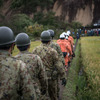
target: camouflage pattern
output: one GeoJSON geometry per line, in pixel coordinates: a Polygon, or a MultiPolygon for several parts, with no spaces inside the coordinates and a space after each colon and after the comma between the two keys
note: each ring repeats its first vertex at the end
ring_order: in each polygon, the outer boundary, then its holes
{"type": "Polygon", "coordinates": [[[50,47],[55,49],[57,51],[59,60],[60,60],[64,67],[65,63],[64,59],[60,46],[58,44],[52,41],[50,43],[50,47]]]}
{"type": "Polygon", "coordinates": [[[62,63],[59,61],[57,51],[56,51],[52,48],[48,45],[50,44],[41,44],[40,46],[36,47],[33,51],[33,53],[39,55],[41,58],[46,69],[48,80],[48,90],[51,100],[57,100],[57,93],[56,78],[54,81],[53,71],[54,73],[55,69],[57,70],[59,75],[61,79],[65,78],[65,71],[63,69],[62,63]]]}
{"type": "Polygon", "coordinates": [[[12,57],[11,56],[9,52],[5,51],[1,50],[3,51],[0,51],[0,100],[21,100],[19,99],[24,100],[37,100],[36,97],[35,91],[34,88],[33,81],[31,81],[31,78],[29,74],[28,73],[25,63],[12,57]]]}
{"type": "Polygon", "coordinates": [[[35,83],[34,82],[35,86],[36,92],[38,100],[40,100],[40,98],[41,94],[39,93],[41,89],[41,93],[42,91],[46,91],[47,84],[46,81],[46,75],[44,66],[43,66],[41,58],[37,55],[31,53],[27,51],[22,51],[16,56],[15,57],[20,60],[21,60],[26,63],[28,71],[30,74],[32,79],[33,79],[35,83]]]}
{"type": "MultiPolygon", "coordinates": [[[[51,72],[55,70],[55,68],[56,68],[59,74],[61,79],[64,78],[65,78],[65,71],[63,70],[61,62],[59,60],[57,51],[50,47],[49,45],[45,44],[41,44],[40,46],[36,47],[33,51],[33,53],[39,55],[42,60],[44,65],[46,69],[46,71],[47,71],[51,72]]],[[[51,76],[50,77],[51,79],[51,76]]]]}
{"type": "MultiPolygon", "coordinates": [[[[58,44],[52,41],[50,41],[50,47],[56,50],[58,54],[59,62],[60,62],[62,66],[61,66],[64,72],[65,70],[65,61],[60,47],[58,44]]],[[[59,77],[57,77],[56,80],[56,84],[55,84],[57,87],[57,95],[59,99],[59,89],[60,91],[59,82],[59,77]]]]}

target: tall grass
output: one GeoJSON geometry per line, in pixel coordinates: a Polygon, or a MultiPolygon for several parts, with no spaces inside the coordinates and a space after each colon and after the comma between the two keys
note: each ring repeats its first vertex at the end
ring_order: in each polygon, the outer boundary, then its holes
{"type": "Polygon", "coordinates": [[[81,49],[82,65],[84,66],[84,70],[86,74],[87,78],[87,85],[83,91],[85,93],[82,95],[86,96],[85,99],[82,100],[100,100],[100,37],[83,37],[85,38],[81,38],[81,49]]]}

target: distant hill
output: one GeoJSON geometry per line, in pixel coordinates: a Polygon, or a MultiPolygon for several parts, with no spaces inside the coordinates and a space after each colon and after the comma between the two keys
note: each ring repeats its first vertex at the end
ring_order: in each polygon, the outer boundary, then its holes
{"type": "Polygon", "coordinates": [[[7,20],[8,22],[11,17],[12,16],[17,13],[23,13],[27,14],[30,18],[34,18],[34,14],[37,12],[48,13],[46,12],[51,11],[55,12],[55,16],[58,16],[60,20],[64,21],[73,22],[71,21],[76,21],[82,23],[83,26],[92,24],[93,23],[97,23],[100,19],[100,5],[99,7],[100,3],[100,0],[47,0],[49,1],[45,0],[0,0],[0,22],[4,21],[6,22],[7,20]]]}

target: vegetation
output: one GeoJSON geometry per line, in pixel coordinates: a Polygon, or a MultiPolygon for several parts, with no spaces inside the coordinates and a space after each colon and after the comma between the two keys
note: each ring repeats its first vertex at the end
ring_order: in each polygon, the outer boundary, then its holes
{"type": "Polygon", "coordinates": [[[13,29],[14,33],[18,34],[20,32],[25,32],[25,27],[26,27],[32,24],[33,23],[31,19],[25,14],[17,14],[13,16],[12,17],[9,22],[8,25],[13,29]]]}
{"type": "Polygon", "coordinates": [[[3,4],[3,0],[0,0],[0,8],[3,4]]]}
{"type": "Polygon", "coordinates": [[[79,86],[79,93],[78,100],[99,100],[100,98],[100,45],[99,47],[100,41],[100,37],[84,37],[86,38],[82,38],[81,41],[81,55],[82,65],[84,69],[84,74],[85,76],[80,77],[81,81],[82,82],[78,84],[82,86],[79,86]]]}
{"type": "MultiPolygon", "coordinates": [[[[0,26],[5,26],[3,25],[8,26],[14,31],[15,35],[16,35],[21,32],[25,32],[29,34],[32,40],[37,39],[38,39],[42,31],[50,29],[53,29],[55,32],[55,38],[59,38],[59,36],[63,31],[67,31],[69,28],[71,31],[75,31],[75,30],[83,25],[79,24],[81,23],[75,22],[70,23],[62,21],[59,17],[55,16],[55,13],[49,10],[51,9],[53,4],[56,1],[54,0],[29,0],[31,1],[27,0],[12,0],[11,7],[9,8],[13,9],[11,10],[16,12],[17,9],[17,13],[13,15],[11,16],[9,20],[8,20],[7,16],[6,18],[3,14],[0,14],[0,18],[2,21],[0,22],[0,26]],[[34,14],[33,18],[29,18],[31,17],[27,16],[33,13],[34,14]],[[37,11],[37,7],[40,7],[41,11],[39,12],[37,11]],[[45,8],[48,12],[43,13],[43,11],[45,8]],[[18,14],[19,10],[20,12],[20,14],[18,14]]],[[[0,4],[3,5],[4,1],[2,0],[0,0],[0,4]]]]}
{"type": "Polygon", "coordinates": [[[29,36],[33,38],[34,37],[40,37],[41,32],[45,29],[44,28],[43,25],[39,25],[38,23],[34,23],[34,24],[29,26],[25,28],[26,32],[29,36]]]}
{"type": "Polygon", "coordinates": [[[37,8],[37,6],[40,6],[43,10],[45,8],[49,8],[53,2],[53,0],[29,0],[31,1],[27,0],[13,0],[11,7],[11,8],[15,9],[18,8],[22,8],[23,12],[27,13],[36,12],[37,8]]]}

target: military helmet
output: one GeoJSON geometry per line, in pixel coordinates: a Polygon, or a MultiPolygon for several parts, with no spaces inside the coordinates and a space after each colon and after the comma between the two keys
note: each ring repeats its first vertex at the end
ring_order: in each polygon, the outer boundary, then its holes
{"type": "Polygon", "coordinates": [[[25,33],[20,33],[16,36],[15,41],[16,39],[16,45],[19,46],[25,46],[30,44],[30,40],[29,36],[25,33]]]}
{"type": "Polygon", "coordinates": [[[13,31],[8,27],[4,26],[0,27],[0,44],[1,46],[4,45],[10,44],[15,42],[13,31]]]}
{"type": "Polygon", "coordinates": [[[51,39],[50,32],[48,31],[43,31],[41,34],[41,41],[50,41],[51,39]]]}
{"type": "Polygon", "coordinates": [[[46,30],[50,32],[51,37],[54,37],[54,31],[52,29],[48,29],[50,30],[46,30]]]}

